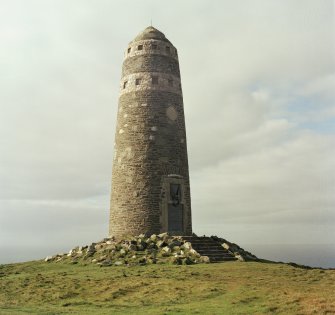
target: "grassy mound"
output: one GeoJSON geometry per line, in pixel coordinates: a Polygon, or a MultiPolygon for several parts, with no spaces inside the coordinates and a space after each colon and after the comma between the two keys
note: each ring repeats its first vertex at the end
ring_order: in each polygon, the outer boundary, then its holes
{"type": "Polygon", "coordinates": [[[335,314],[335,270],[328,270],[296,268],[288,265],[251,262],[230,262],[211,264],[177,265],[167,264],[152,264],[144,266],[116,266],[112,268],[101,268],[95,264],[71,263],[70,259],[60,263],[47,263],[40,261],[6,265],[0,265],[0,314],[199,314],[335,314]]]}

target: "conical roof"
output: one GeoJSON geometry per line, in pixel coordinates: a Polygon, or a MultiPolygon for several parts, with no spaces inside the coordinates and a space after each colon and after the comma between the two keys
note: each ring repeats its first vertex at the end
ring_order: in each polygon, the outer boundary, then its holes
{"type": "Polygon", "coordinates": [[[153,39],[165,41],[170,43],[170,41],[166,38],[164,34],[152,26],[150,26],[146,28],[146,29],[136,36],[133,42],[143,40],[153,39]]]}

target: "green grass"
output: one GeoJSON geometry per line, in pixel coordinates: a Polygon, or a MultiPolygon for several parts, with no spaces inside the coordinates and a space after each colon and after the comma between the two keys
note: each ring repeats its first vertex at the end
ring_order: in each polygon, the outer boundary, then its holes
{"type": "Polygon", "coordinates": [[[204,264],[181,266],[167,264],[127,267],[108,267],[102,268],[92,264],[47,263],[38,261],[0,266],[0,314],[170,314],[335,314],[335,271],[314,269],[310,270],[301,269],[282,264],[228,262],[216,264],[204,264]]]}

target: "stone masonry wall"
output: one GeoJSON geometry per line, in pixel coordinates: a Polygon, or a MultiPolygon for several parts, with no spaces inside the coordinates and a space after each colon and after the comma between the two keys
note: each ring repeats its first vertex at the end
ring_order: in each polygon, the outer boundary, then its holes
{"type": "Polygon", "coordinates": [[[143,233],[149,234],[166,232],[167,226],[167,211],[166,202],[167,186],[171,183],[177,183],[182,185],[183,225],[183,231],[179,234],[188,235],[192,234],[190,190],[185,125],[182,94],[177,51],[161,32],[149,27],[127,47],[122,73],[114,151],[110,219],[110,236],[121,237],[125,235],[137,235],[143,233]],[[152,34],[155,39],[149,38],[152,34]]]}

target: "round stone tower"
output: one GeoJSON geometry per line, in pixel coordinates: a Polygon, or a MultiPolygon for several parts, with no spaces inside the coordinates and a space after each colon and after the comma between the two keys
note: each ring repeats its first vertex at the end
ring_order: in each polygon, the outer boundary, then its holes
{"type": "Polygon", "coordinates": [[[127,46],[122,69],[113,164],[109,235],[118,238],[127,235],[149,234],[167,232],[176,235],[192,235],[189,175],[183,102],[177,50],[162,33],[150,25],[127,46]]]}

